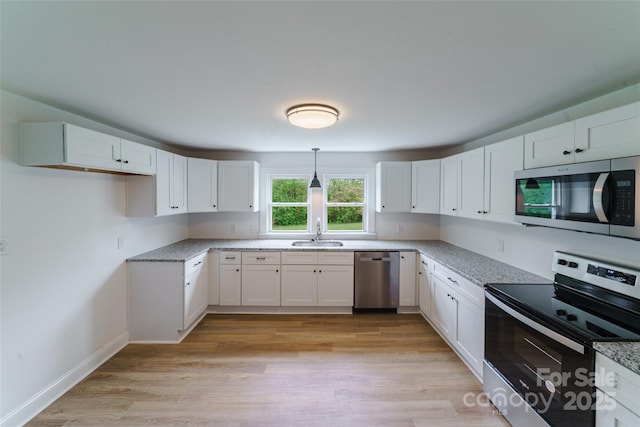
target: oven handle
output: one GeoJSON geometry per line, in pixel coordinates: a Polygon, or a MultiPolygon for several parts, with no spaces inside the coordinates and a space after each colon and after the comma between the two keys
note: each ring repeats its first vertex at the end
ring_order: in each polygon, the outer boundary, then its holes
{"type": "Polygon", "coordinates": [[[519,321],[544,335],[558,343],[567,347],[581,354],[585,354],[584,346],[544,326],[537,323],[498,300],[495,296],[485,292],[485,297],[502,310],[519,321]]]}

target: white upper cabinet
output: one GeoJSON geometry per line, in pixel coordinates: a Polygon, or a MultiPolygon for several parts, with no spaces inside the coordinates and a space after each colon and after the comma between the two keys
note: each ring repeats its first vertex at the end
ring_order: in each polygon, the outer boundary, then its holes
{"type": "Polygon", "coordinates": [[[631,104],[579,119],[575,121],[575,162],[581,162],[623,157],[640,155],[640,101],[631,104]]]}
{"type": "Polygon", "coordinates": [[[483,199],[484,195],[484,147],[483,147],[462,153],[457,156],[458,162],[458,182],[459,182],[457,194],[458,199],[457,204],[457,215],[463,217],[479,219],[483,219],[484,207],[483,199]]]}
{"type": "Polygon", "coordinates": [[[396,161],[380,162],[376,164],[376,212],[411,212],[411,181],[412,177],[411,166],[411,162],[396,161]]]}
{"type": "Polygon", "coordinates": [[[216,212],[218,201],[218,162],[214,160],[194,158],[188,158],[187,161],[188,176],[187,181],[188,195],[187,200],[188,208],[188,212],[216,212]]]}
{"type": "Polygon", "coordinates": [[[48,122],[44,123],[21,123],[22,164],[26,166],[44,166],[83,170],[118,172],[137,174],[152,175],[156,173],[156,149],[148,146],[73,125],[59,122],[48,122]]]}
{"type": "Polygon", "coordinates": [[[524,167],[529,168],[550,166],[640,155],[640,101],[631,104],[602,112],[525,135],[525,148],[524,167]]]}
{"type": "Polygon", "coordinates": [[[572,163],[574,162],[574,122],[568,122],[524,135],[525,152],[524,163],[525,168],[531,168],[549,166],[572,163]]]}
{"type": "Polygon", "coordinates": [[[411,197],[412,203],[411,208],[411,212],[416,213],[431,213],[436,214],[440,212],[440,159],[432,160],[415,161],[411,163],[411,197]]]}
{"type": "Polygon", "coordinates": [[[187,159],[182,156],[157,149],[157,173],[154,177],[132,176],[127,179],[127,216],[160,216],[187,213],[187,159]]]}
{"type": "Polygon", "coordinates": [[[502,142],[486,146],[484,152],[484,219],[494,221],[512,223],[515,207],[514,172],[523,169],[523,155],[524,137],[520,136],[502,142]]]}
{"type": "Polygon", "coordinates": [[[257,212],[259,209],[259,166],[257,162],[253,161],[218,161],[218,211],[223,212],[257,212]]]}
{"type": "Polygon", "coordinates": [[[454,155],[440,160],[440,212],[441,214],[457,216],[458,190],[458,156],[454,155]]]}

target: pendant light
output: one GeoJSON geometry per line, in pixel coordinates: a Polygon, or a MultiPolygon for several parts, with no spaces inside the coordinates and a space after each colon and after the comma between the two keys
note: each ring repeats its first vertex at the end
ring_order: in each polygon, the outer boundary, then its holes
{"type": "Polygon", "coordinates": [[[312,181],[310,185],[310,188],[321,188],[321,185],[319,180],[318,179],[316,169],[317,171],[317,151],[319,151],[319,148],[311,148],[314,152],[314,175],[312,181]]]}

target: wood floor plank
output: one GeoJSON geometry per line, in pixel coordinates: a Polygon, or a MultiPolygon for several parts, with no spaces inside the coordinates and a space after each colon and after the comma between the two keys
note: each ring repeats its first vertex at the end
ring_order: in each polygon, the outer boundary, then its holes
{"type": "Polygon", "coordinates": [[[418,427],[423,426],[509,426],[490,406],[475,404],[475,397],[481,394],[481,384],[420,315],[376,313],[349,315],[208,315],[180,345],[129,345],[31,421],[28,426],[128,426],[149,425],[172,426],[306,426],[368,426],[418,427]],[[463,398],[468,392],[474,397],[470,406],[463,398]]]}

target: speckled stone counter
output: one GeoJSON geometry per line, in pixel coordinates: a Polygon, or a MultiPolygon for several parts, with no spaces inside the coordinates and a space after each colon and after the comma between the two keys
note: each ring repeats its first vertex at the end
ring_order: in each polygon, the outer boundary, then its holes
{"type": "Polygon", "coordinates": [[[187,239],[128,259],[129,262],[183,262],[211,249],[222,250],[272,250],[283,251],[287,250],[304,251],[308,250],[339,251],[380,251],[384,250],[403,251],[418,251],[449,268],[472,282],[481,286],[488,283],[551,283],[547,279],[520,269],[484,256],[441,241],[397,241],[375,240],[342,240],[344,246],[327,248],[305,247],[292,247],[292,240],[227,240],[205,239],[187,239]]]}
{"type": "Polygon", "coordinates": [[[594,342],[594,349],[616,362],[639,375],[640,375],[640,342],[594,342]]]}

